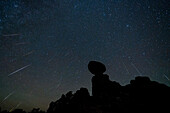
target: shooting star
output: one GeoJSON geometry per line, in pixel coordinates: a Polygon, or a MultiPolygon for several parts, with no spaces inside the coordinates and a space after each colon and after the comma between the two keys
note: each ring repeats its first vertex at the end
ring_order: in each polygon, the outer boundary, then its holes
{"type": "MultiPolygon", "coordinates": [[[[61,76],[59,80],[59,82],[57,86],[56,88],[55,86],[55,91],[56,90],[60,87],[63,80],[63,76],[61,76]]],[[[54,87],[50,87],[52,88],[49,88],[49,90],[50,92],[53,88],[54,90],[54,87]]],[[[52,85],[54,86],[56,85],[52,85]]]]}
{"type": "Polygon", "coordinates": [[[19,43],[14,44],[16,45],[25,45],[27,43],[25,42],[21,42],[19,43]]]}
{"type": "Polygon", "coordinates": [[[1,104],[11,96],[14,94],[14,91],[12,92],[5,97],[1,102],[0,104],[1,104]]]}
{"type": "Polygon", "coordinates": [[[56,56],[55,54],[54,56],[47,61],[48,63],[52,61],[56,56]]]}
{"type": "Polygon", "coordinates": [[[139,74],[141,77],[142,75],[138,68],[131,62],[131,64],[139,74]]]}
{"type": "Polygon", "coordinates": [[[19,107],[22,103],[20,103],[22,102],[18,103],[16,107],[15,108],[15,109],[19,107]]]}
{"type": "Polygon", "coordinates": [[[9,112],[12,112],[13,110],[18,108],[22,103],[21,102],[16,105],[16,106],[9,110],[9,112]]]}
{"type": "Polygon", "coordinates": [[[169,77],[164,74],[164,77],[169,81],[170,80],[169,77]]]}
{"type": "Polygon", "coordinates": [[[31,51],[27,53],[22,56],[27,56],[33,53],[35,51],[31,51]]]}
{"type": "Polygon", "coordinates": [[[10,76],[26,68],[32,65],[30,64],[28,65],[27,65],[13,72],[8,75],[9,76],[10,76]]]}
{"type": "Polygon", "coordinates": [[[56,89],[58,89],[60,86],[62,82],[63,78],[63,76],[61,76],[59,82],[59,84],[58,84],[56,89]]]}
{"type": "Polygon", "coordinates": [[[16,107],[12,107],[9,111],[10,112],[12,112],[15,108],[16,107]]]}
{"type": "Polygon", "coordinates": [[[18,59],[15,58],[13,59],[11,59],[10,62],[14,62],[18,59]]]}
{"type": "Polygon", "coordinates": [[[151,61],[150,61],[147,59],[144,60],[150,65],[152,64],[151,61]]]}
{"type": "Polygon", "coordinates": [[[2,36],[7,37],[17,36],[21,34],[19,34],[7,34],[2,36]]]}
{"type": "Polygon", "coordinates": [[[128,69],[124,62],[122,61],[123,64],[128,74],[130,74],[128,69]]]}

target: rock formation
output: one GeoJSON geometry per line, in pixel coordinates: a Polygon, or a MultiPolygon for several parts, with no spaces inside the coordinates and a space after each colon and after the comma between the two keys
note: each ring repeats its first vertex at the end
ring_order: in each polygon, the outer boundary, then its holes
{"type": "Polygon", "coordinates": [[[125,86],[121,86],[120,84],[115,81],[110,80],[108,75],[103,73],[106,71],[106,67],[102,63],[95,61],[90,61],[88,65],[88,68],[90,72],[94,75],[92,78],[92,96],[90,96],[88,91],[86,88],[82,88],[75,93],[73,94],[70,90],[66,95],[62,95],[60,99],[55,102],[51,102],[49,107],[47,111],[49,113],[136,113],[157,112],[165,112],[169,109],[168,108],[167,106],[170,100],[170,87],[167,86],[154,81],[152,81],[147,77],[136,77],[135,80],[131,80],[129,84],[125,86]]]}

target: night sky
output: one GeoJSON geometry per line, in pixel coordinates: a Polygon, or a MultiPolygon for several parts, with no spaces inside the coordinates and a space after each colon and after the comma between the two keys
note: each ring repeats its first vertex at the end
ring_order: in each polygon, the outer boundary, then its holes
{"type": "Polygon", "coordinates": [[[91,81],[92,75],[88,70],[87,66],[90,60],[100,61],[106,65],[107,69],[106,73],[110,76],[110,79],[118,82],[122,85],[126,85],[137,76],[148,76],[152,80],[160,82],[170,86],[170,53],[169,10],[169,0],[0,0],[0,105],[2,109],[13,110],[11,109],[21,108],[25,110],[30,110],[34,107],[39,107],[43,110],[47,109],[50,102],[59,99],[61,95],[71,91],[75,92],[77,90],[81,87],[87,87],[91,94],[91,81]]]}

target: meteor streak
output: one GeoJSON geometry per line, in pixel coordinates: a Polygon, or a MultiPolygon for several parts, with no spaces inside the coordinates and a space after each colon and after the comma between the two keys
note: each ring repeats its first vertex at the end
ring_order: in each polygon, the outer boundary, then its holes
{"type": "Polygon", "coordinates": [[[138,68],[131,62],[131,64],[139,74],[141,77],[142,75],[138,68]]]}
{"type": "Polygon", "coordinates": [[[22,103],[21,102],[19,103],[14,107],[10,110],[8,111],[10,112],[14,111],[13,110],[18,108],[22,103]]]}
{"type": "Polygon", "coordinates": [[[123,64],[128,74],[130,74],[128,69],[124,62],[122,61],[123,64]]]}
{"type": "Polygon", "coordinates": [[[32,65],[30,64],[28,65],[27,65],[13,72],[8,75],[9,76],[10,76],[26,68],[32,65]]]}
{"type": "Polygon", "coordinates": [[[1,102],[0,104],[1,104],[11,96],[15,93],[13,92],[12,92],[6,96],[1,102]]]}
{"type": "Polygon", "coordinates": [[[2,35],[5,37],[17,36],[21,34],[5,34],[7,35],[2,35]]]}
{"type": "Polygon", "coordinates": [[[168,80],[170,80],[165,74],[164,73],[164,77],[168,80]]]}
{"type": "Polygon", "coordinates": [[[35,51],[31,51],[27,53],[22,56],[27,56],[33,53],[35,51]]]}
{"type": "Polygon", "coordinates": [[[14,44],[16,45],[23,45],[27,43],[25,42],[21,42],[19,43],[14,44]]]}

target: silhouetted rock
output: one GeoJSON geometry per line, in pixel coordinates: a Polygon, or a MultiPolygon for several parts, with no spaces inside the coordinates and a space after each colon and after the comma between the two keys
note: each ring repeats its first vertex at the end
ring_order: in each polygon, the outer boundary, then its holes
{"type": "Polygon", "coordinates": [[[112,95],[117,96],[119,95],[120,91],[120,87],[121,87],[119,83],[115,82],[115,81],[113,82],[109,80],[109,76],[107,74],[103,74],[106,70],[106,69],[105,65],[99,62],[94,61],[90,61],[88,65],[88,68],[91,73],[95,75],[94,77],[93,75],[92,82],[92,95],[95,97],[99,97],[97,98],[104,97],[108,97],[112,95]]]}
{"type": "Polygon", "coordinates": [[[129,96],[130,101],[129,103],[135,107],[130,109],[139,109],[139,107],[142,108],[141,111],[146,112],[149,110],[152,111],[163,111],[167,109],[167,104],[166,104],[170,99],[170,88],[167,86],[163,84],[157,83],[159,82],[151,81],[148,77],[144,77],[141,76],[137,77],[136,76],[135,80],[131,80],[130,84],[126,85],[124,89],[126,89],[127,90],[122,93],[127,93],[129,96]]]}
{"type": "Polygon", "coordinates": [[[1,113],[10,113],[6,110],[2,110],[4,111],[1,111],[1,113]]]}
{"type": "Polygon", "coordinates": [[[40,108],[33,108],[31,112],[28,113],[46,113],[44,111],[40,110],[40,108]]]}
{"type": "Polygon", "coordinates": [[[22,109],[15,109],[15,110],[10,113],[27,113],[22,109]]]}
{"type": "Polygon", "coordinates": [[[51,102],[48,110],[46,111],[49,113],[82,113],[134,113],[155,112],[163,112],[167,110],[168,109],[166,103],[169,102],[170,98],[169,99],[170,93],[170,87],[167,86],[154,81],[152,81],[147,77],[136,77],[135,80],[131,80],[129,84],[125,86],[121,86],[120,84],[115,81],[110,80],[108,75],[107,74],[103,74],[106,70],[106,69],[105,65],[99,62],[95,61],[90,61],[88,65],[88,68],[90,72],[94,75],[92,78],[92,96],[90,96],[87,89],[86,88],[82,88],[79,90],[74,94],[73,95],[71,91],[64,95],[58,100],[55,102],[51,102]]]}
{"type": "Polygon", "coordinates": [[[69,113],[70,111],[74,111],[74,113],[87,113],[82,111],[85,111],[85,109],[81,107],[88,105],[89,104],[90,96],[88,90],[85,88],[81,88],[80,90],[76,91],[75,95],[74,93],[73,95],[71,91],[66,94],[67,95],[62,95],[60,99],[59,100],[55,102],[51,102],[48,110],[46,111],[49,113],[59,112],[60,113],[69,113]]]}
{"type": "MultiPolygon", "coordinates": [[[[27,112],[22,109],[15,109],[12,111],[6,111],[8,110],[1,111],[0,109],[0,113],[25,113],[27,112]]],[[[41,108],[32,108],[34,109],[30,112],[27,113],[44,113],[46,112],[39,109],[41,108]]]]}
{"type": "Polygon", "coordinates": [[[90,61],[88,65],[88,68],[91,73],[97,76],[99,75],[99,76],[105,72],[106,70],[106,69],[105,65],[99,62],[95,61],[90,61]]]}

